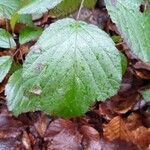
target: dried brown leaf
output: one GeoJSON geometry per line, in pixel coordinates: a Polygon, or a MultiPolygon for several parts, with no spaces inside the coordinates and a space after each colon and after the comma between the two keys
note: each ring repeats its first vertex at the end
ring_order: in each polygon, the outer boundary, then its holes
{"type": "Polygon", "coordinates": [[[147,63],[141,62],[140,61],[138,62],[134,65],[135,72],[137,76],[143,79],[150,79],[150,63],[147,63]]]}
{"type": "Polygon", "coordinates": [[[14,138],[8,138],[6,139],[0,139],[0,150],[20,150],[21,149],[21,145],[20,142],[19,142],[14,138]]]}
{"type": "Polygon", "coordinates": [[[46,132],[44,140],[47,141],[48,141],[48,145],[47,149],[50,150],[78,150],[81,146],[81,140],[82,136],[81,135],[77,130],[77,126],[72,121],[68,120],[60,119],[56,119],[58,120],[53,121],[49,126],[46,132]]]}
{"type": "Polygon", "coordinates": [[[137,92],[133,92],[135,93],[127,97],[124,97],[120,95],[116,95],[112,97],[111,98],[109,102],[108,102],[110,106],[110,107],[115,113],[120,114],[124,114],[128,112],[128,111],[132,109],[133,106],[137,103],[140,98],[140,96],[137,92]]]}
{"type": "Polygon", "coordinates": [[[112,110],[111,109],[107,102],[103,103],[102,102],[99,106],[99,112],[106,120],[110,120],[114,118],[116,116],[112,110]]]}
{"type": "Polygon", "coordinates": [[[21,133],[23,129],[23,126],[21,122],[13,118],[13,117],[1,114],[0,117],[0,138],[8,138],[12,137],[14,138],[18,137],[21,133]]]}
{"type": "Polygon", "coordinates": [[[28,43],[26,43],[20,46],[19,49],[16,50],[15,54],[16,58],[15,56],[17,62],[19,63],[19,60],[23,60],[25,56],[28,52],[30,48],[34,43],[30,42],[28,43]]]}
{"type": "Polygon", "coordinates": [[[137,128],[142,125],[142,120],[141,116],[137,113],[133,113],[131,114],[127,117],[126,124],[127,128],[131,131],[136,129],[137,128]]]}
{"type": "Polygon", "coordinates": [[[58,134],[54,137],[52,141],[48,143],[48,145],[47,149],[50,150],[79,150],[81,146],[81,136],[80,134],[76,132],[75,134],[75,132],[73,133],[66,129],[64,130],[63,130],[58,134]]]}
{"type": "Polygon", "coordinates": [[[116,116],[118,117],[113,118],[108,124],[104,126],[104,137],[110,141],[112,141],[116,139],[119,139],[127,141],[133,141],[131,140],[132,138],[132,134],[131,136],[130,132],[126,126],[123,120],[120,116],[116,116]]]}

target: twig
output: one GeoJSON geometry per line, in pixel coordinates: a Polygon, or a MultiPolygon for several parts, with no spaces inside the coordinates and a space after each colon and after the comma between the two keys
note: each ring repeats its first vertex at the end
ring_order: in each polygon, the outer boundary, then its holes
{"type": "Polygon", "coordinates": [[[82,7],[83,9],[84,0],[82,0],[80,6],[76,19],[77,21],[79,18],[81,13],[82,7]]]}

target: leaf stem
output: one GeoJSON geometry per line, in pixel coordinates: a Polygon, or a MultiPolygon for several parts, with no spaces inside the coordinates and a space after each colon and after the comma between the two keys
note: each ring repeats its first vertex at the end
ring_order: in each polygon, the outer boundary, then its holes
{"type": "Polygon", "coordinates": [[[84,0],[82,0],[80,6],[78,13],[76,17],[76,20],[78,20],[80,16],[82,8],[83,8],[84,0]]]}

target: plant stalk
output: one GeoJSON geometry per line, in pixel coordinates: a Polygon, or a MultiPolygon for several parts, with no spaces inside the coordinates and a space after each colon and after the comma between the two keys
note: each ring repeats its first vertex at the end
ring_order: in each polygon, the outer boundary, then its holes
{"type": "Polygon", "coordinates": [[[76,20],[78,20],[80,16],[82,8],[83,8],[84,0],[82,0],[80,6],[78,13],[76,17],[76,20]]]}

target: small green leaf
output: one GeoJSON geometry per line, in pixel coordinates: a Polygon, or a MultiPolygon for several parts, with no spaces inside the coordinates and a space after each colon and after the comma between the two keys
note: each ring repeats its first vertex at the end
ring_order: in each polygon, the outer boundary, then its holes
{"type": "Polygon", "coordinates": [[[150,62],[150,18],[148,14],[150,14],[150,13],[146,12],[144,13],[140,12],[140,6],[144,0],[105,0],[106,6],[107,9],[110,15],[112,20],[117,26],[118,27],[121,34],[124,39],[133,52],[141,59],[147,62],[150,62]]]}
{"type": "Polygon", "coordinates": [[[2,17],[10,19],[13,14],[17,12],[16,11],[19,9],[20,5],[20,1],[19,3],[20,0],[0,0],[0,17],[2,17]]]}
{"type": "Polygon", "coordinates": [[[48,10],[53,8],[61,2],[63,0],[42,0],[44,1],[40,0],[31,0],[33,1],[26,6],[22,8],[19,12],[21,14],[40,14],[48,11],[48,10]]]}
{"type": "MultiPolygon", "coordinates": [[[[62,17],[67,15],[79,9],[80,3],[81,5],[81,0],[65,0],[63,1],[53,9],[51,11],[50,9],[50,14],[55,16],[58,17],[62,17]]],[[[90,9],[93,8],[96,3],[96,0],[85,0],[84,2],[84,6],[90,9]]]]}
{"type": "Polygon", "coordinates": [[[0,81],[1,83],[9,71],[11,67],[12,62],[12,58],[9,56],[4,56],[0,57],[0,81]]]}
{"type": "Polygon", "coordinates": [[[17,45],[16,44],[11,34],[4,29],[0,28],[0,48],[13,48],[17,45]]]}
{"type": "Polygon", "coordinates": [[[15,13],[11,16],[11,18],[10,23],[13,30],[16,24],[17,23],[21,23],[31,27],[34,25],[32,20],[32,16],[30,15],[18,14],[17,12],[15,13]]]}
{"type": "Polygon", "coordinates": [[[128,63],[127,59],[124,54],[120,52],[121,58],[122,70],[122,72],[124,75],[127,69],[128,63]]]}
{"type": "Polygon", "coordinates": [[[14,28],[18,20],[20,15],[18,13],[14,13],[11,17],[10,22],[11,27],[14,31],[14,28]]]}
{"type": "Polygon", "coordinates": [[[150,89],[146,90],[142,92],[143,97],[146,102],[150,102],[150,89]]]}
{"type": "Polygon", "coordinates": [[[43,30],[42,28],[36,27],[27,27],[23,28],[20,32],[19,39],[20,44],[23,44],[32,40],[34,40],[42,34],[43,30]]]}
{"type": "Polygon", "coordinates": [[[114,35],[111,37],[113,41],[117,44],[121,42],[122,40],[121,36],[115,35],[114,35]]]}
{"type": "Polygon", "coordinates": [[[34,25],[32,20],[32,16],[31,15],[21,14],[18,20],[18,23],[21,23],[27,25],[25,26],[33,27],[34,25]]]}
{"type": "Polygon", "coordinates": [[[85,113],[89,107],[96,99],[100,100],[104,100],[115,94],[119,88],[122,76],[121,60],[119,52],[111,39],[107,34],[97,27],[93,25],[89,25],[84,22],[71,19],[63,19],[51,24],[50,27],[45,30],[38,41],[31,49],[23,66],[22,78],[19,80],[23,83],[20,83],[16,86],[15,91],[10,90],[13,85],[17,79],[18,82],[18,77],[11,79],[8,86],[6,88],[6,92],[9,109],[17,115],[22,112],[40,110],[57,116],[70,117],[79,116],[85,113]],[[24,102],[27,102],[26,107],[22,109],[24,102]]]}

